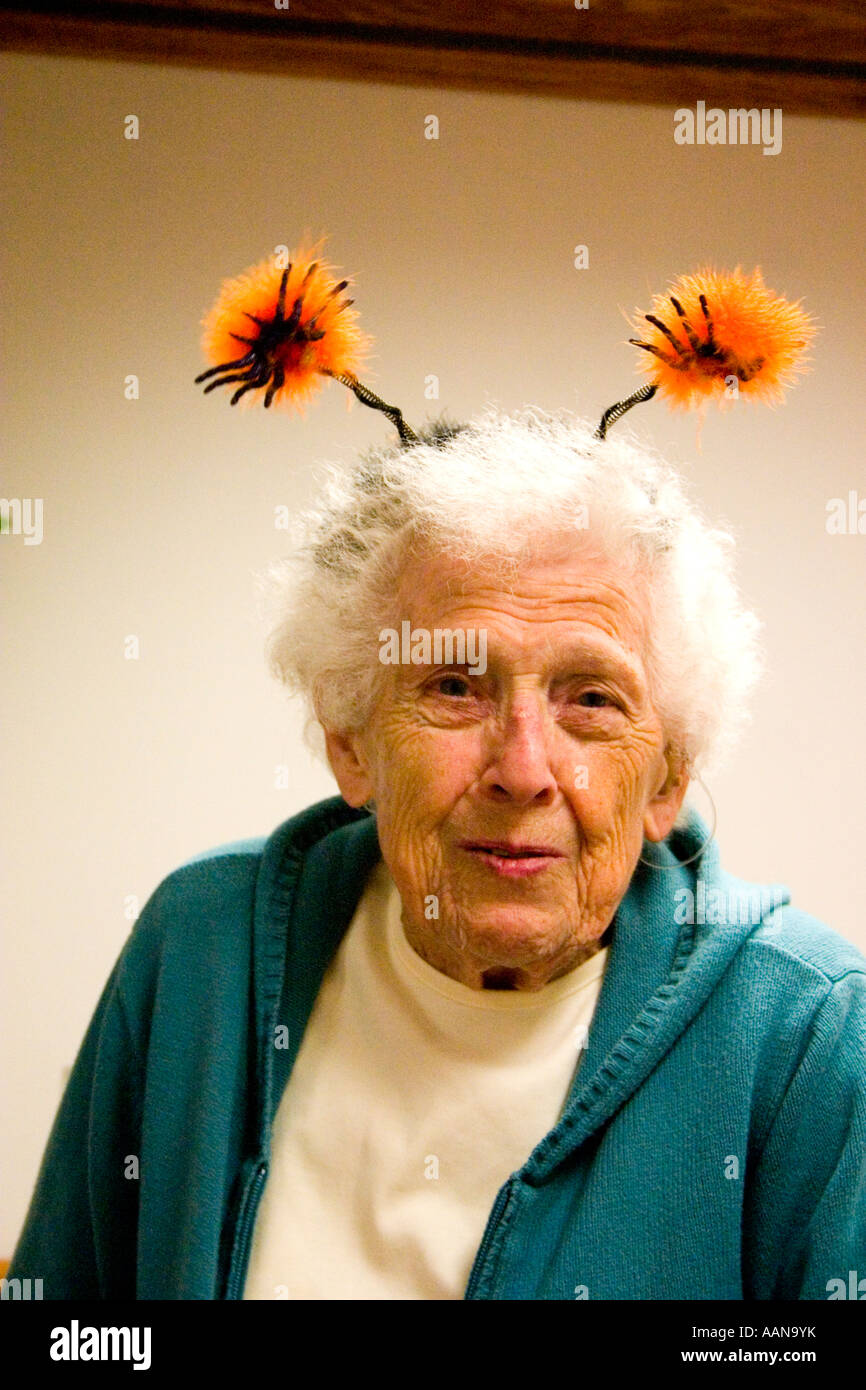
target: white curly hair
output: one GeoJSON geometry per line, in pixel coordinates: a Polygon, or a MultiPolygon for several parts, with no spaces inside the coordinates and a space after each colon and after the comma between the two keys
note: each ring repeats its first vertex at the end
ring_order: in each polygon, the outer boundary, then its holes
{"type": "Polygon", "coordinates": [[[509,415],[492,408],[465,426],[439,421],[421,430],[418,444],[374,449],[351,467],[327,465],[318,506],[295,518],[292,553],[260,576],[270,627],[266,649],[272,674],[307,702],[307,742],[323,755],[320,725],[345,732],[363,728],[380,691],[384,668],[378,657],[380,631],[400,623],[395,608],[402,568],[419,546],[465,562],[500,565],[503,585],[535,547],[572,529],[577,548],[589,535],[622,571],[645,587],[650,621],[646,666],[652,699],[670,745],[684,758],[693,775],[714,770],[731,750],[748,716],[746,700],[759,675],[758,619],[743,606],[733,575],[733,538],[708,524],[687,497],[680,477],[662,459],[626,436],[597,440],[592,423],[563,411],[552,415],[531,407],[509,415]]]}

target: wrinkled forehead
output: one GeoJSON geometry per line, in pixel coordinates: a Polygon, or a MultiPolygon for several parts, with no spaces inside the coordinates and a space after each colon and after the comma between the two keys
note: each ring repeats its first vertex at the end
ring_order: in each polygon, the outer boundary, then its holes
{"type": "Polygon", "coordinates": [[[648,580],[644,570],[632,563],[614,558],[592,536],[552,535],[518,555],[460,555],[459,546],[419,546],[406,558],[397,584],[395,618],[420,627],[485,627],[489,643],[521,650],[597,646],[600,651],[625,653],[642,666],[647,651],[650,623],[648,580]]]}

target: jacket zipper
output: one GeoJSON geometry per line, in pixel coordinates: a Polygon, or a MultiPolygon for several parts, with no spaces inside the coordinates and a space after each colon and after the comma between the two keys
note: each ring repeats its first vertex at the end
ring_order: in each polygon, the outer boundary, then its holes
{"type": "Polygon", "coordinates": [[[499,1191],[487,1223],[480,1247],[477,1252],[464,1295],[464,1300],[474,1298],[482,1276],[482,1270],[510,1196],[515,1179],[513,1175],[499,1191]]]}
{"type": "Polygon", "coordinates": [[[246,1274],[256,1213],[268,1171],[267,1163],[260,1161],[257,1165],[244,1197],[238,1218],[235,1253],[226,1286],[225,1301],[238,1300],[241,1292],[241,1286],[246,1274]]]}

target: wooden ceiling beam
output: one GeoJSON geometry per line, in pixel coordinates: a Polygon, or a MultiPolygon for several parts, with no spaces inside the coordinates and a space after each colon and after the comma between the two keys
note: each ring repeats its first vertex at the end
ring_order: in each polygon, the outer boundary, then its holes
{"type": "Polygon", "coordinates": [[[510,4],[471,6],[452,0],[438,4],[336,3],[332,0],[288,0],[288,10],[257,0],[216,0],[208,5],[116,0],[112,3],[68,7],[54,4],[0,4],[0,44],[7,50],[118,59],[331,79],[534,94],[575,99],[690,106],[703,99],[709,106],[781,107],[786,113],[860,117],[866,114],[866,5],[838,0],[820,4],[781,0],[777,3],[733,3],[703,6],[692,0],[589,0],[589,9],[579,11],[571,0],[520,0],[510,4]]]}

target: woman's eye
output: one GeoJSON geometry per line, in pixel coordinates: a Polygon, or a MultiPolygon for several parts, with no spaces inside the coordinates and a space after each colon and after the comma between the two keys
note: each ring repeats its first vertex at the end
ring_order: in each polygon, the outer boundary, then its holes
{"type": "Polygon", "coordinates": [[[595,690],[583,691],[579,698],[579,702],[585,705],[586,707],[599,708],[612,703],[609,697],[602,692],[595,690]]]}
{"type": "Polygon", "coordinates": [[[464,679],[456,675],[442,676],[435,682],[434,689],[438,693],[454,697],[461,697],[469,693],[469,683],[464,679]]]}

